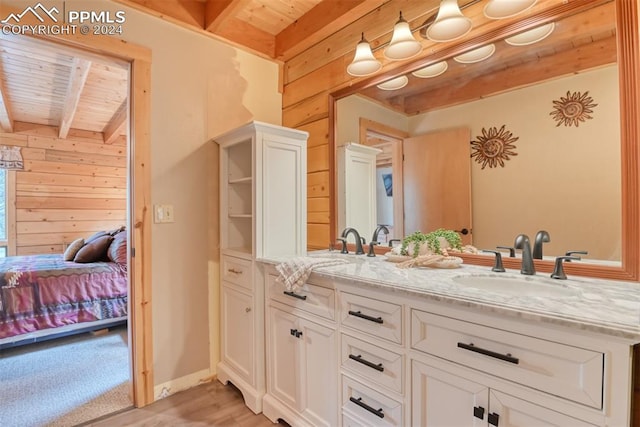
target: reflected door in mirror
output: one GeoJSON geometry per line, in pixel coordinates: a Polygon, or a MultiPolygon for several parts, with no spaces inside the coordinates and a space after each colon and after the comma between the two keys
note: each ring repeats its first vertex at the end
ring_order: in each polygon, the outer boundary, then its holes
{"type": "MultiPolygon", "coordinates": [[[[470,131],[466,126],[429,133],[405,139],[403,144],[404,162],[404,188],[405,234],[408,235],[416,231],[425,233],[441,228],[459,231],[463,229],[472,230],[471,200],[470,149],[470,131]]],[[[471,233],[461,236],[464,244],[472,244],[472,237],[471,233]]]]}

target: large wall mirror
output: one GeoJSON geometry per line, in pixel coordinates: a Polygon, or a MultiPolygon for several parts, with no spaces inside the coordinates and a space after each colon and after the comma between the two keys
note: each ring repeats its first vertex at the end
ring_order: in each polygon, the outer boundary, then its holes
{"type": "MultiPolygon", "coordinates": [[[[529,17],[527,26],[512,25],[429,59],[401,67],[399,72],[376,76],[333,95],[333,141],[336,149],[353,142],[378,147],[378,222],[390,226],[392,237],[399,238],[417,230],[425,232],[440,227],[466,232],[462,239],[481,250],[513,245],[516,234],[525,233],[533,240],[538,231],[546,230],[551,238],[543,246],[544,259],[535,261],[543,272],[550,270],[553,258],[569,251],[585,251],[584,259],[568,268],[572,273],[637,281],[638,258],[637,141],[638,113],[637,84],[637,11],[633,1],[602,0],[561,6],[538,17],[529,17]],[[401,77],[400,89],[386,90],[378,85],[401,77]],[[436,205],[440,216],[427,212],[420,204],[436,205]],[[462,149],[450,151],[456,137],[463,140],[462,149]],[[437,166],[428,166],[427,158],[437,158],[437,166]],[[404,148],[405,160],[398,156],[399,146],[404,148]],[[422,146],[435,146],[423,152],[422,146]]],[[[488,255],[467,256],[465,262],[487,264],[492,261],[488,255]]],[[[336,224],[336,233],[349,224],[336,224]]],[[[372,230],[361,231],[368,238],[372,230]]]]}

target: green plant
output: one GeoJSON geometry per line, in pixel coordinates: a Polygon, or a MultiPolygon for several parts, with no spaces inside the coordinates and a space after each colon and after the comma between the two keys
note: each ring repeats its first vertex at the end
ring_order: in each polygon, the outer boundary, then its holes
{"type": "Polygon", "coordinates": [[[419,254],[422,244],[426,243],[431,251],[435,254],[443,254],[440,245],[440,238],[444,238],[449,243],[450,247],[459,250],[462,248],[462,242],[460,236],[457,232],[441,228],[425,234],[417,231],[408,236],[403,239],[400,251],[401,255],[409,256],[408,248],[409,244],[413,243],[413,254],[410,256],[417,257],[419,254]]]}

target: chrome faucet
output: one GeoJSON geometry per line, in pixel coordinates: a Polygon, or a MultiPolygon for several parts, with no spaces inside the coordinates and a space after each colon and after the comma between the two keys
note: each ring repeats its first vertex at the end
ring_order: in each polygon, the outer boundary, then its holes
{"type": "Polygon", "coordinates": [[[344,229],[341,235],[341,237],[345,239],[345,243],[346,245],[346,240],[349,234],[354,234],[356,246],[356,250],[355,254],[358,255],[364,254],[362,243],[364,239],[360,235],[356,229],[351,227],[349,227],[344,229]]]}
{"type": "Polygon", "coordinates": [[[550,242],[550,236],[548,232],[544,230],[541,230],[536,233],[534,244],[533,253],[533,259],[543,259],[543,243],[550,242]]]}
{"type": "Polygon", "coordinates": [[[379,244],[378,237],[379,239],[379,234],[382,230],[388,236],[389,232],[388,228],[384,225],[378,225],[373,234],[372,239],[369,245],[369,250],[367,256],[370,257],[375,257],[375,255],[374,246],[379,244]]]}
{"type": "Polygon", "coordinates": [[[535,275],[535,268],[532,256],[531,249],[530,241],[528,236],[524,234],[520,234],[515,238],[514,249],[522,249],[522,255],[521,274],[528,275],[535,275]]]}

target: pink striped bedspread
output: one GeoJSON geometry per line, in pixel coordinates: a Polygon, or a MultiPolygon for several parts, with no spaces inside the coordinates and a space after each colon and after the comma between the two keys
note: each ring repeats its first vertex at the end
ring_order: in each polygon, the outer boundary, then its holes
{"type": "Polygon", "coordinates": [[[112,262],[100,262],[84,264],[64,261],[61,254],[21,256],[0,258],[0,339],[62,326],[108,319],[122,318],[127,316],[127,278],[126,267],[112,262]]]}

